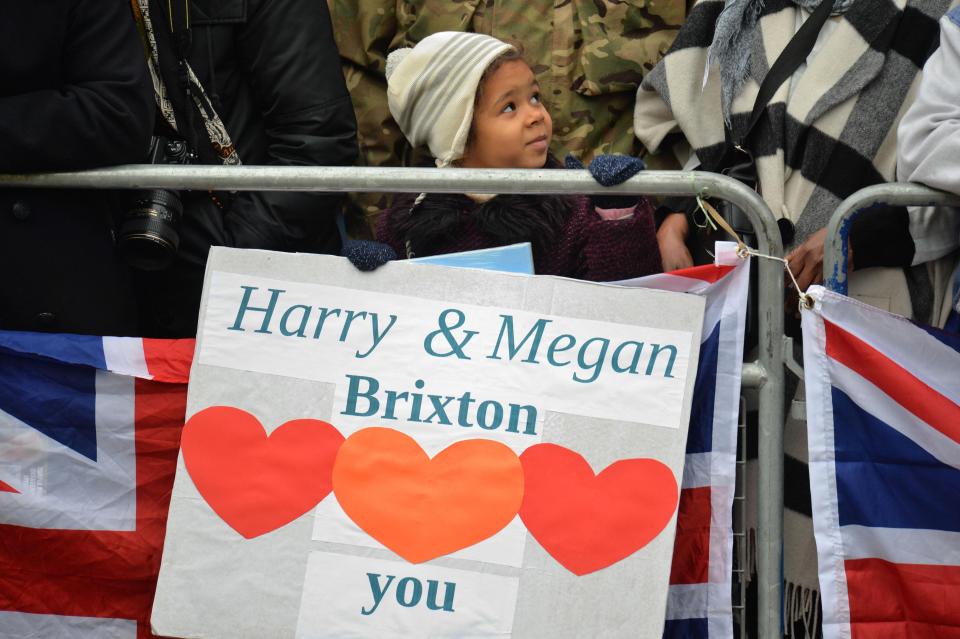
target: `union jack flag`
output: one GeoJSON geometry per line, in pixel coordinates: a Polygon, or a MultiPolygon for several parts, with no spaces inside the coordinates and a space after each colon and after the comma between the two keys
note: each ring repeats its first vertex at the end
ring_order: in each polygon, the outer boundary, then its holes
{"type": "Polygon", "coordinates": [[[620,283],[705,296],[706,302],[699,365],[695,382],[679,506],[664,635],[665,639],[725,639],[733,636],[732,601],[733,540],[732,511],[735,490],[737,431],[750,261],[736,256],[736,244],[720,241],[716,246],[716,264],[645,277],[620,283]]]}
{"type": "Polygon", "coordinates": [[[0,637],[7,639],[130,639],[150,637],[148,620],[155,588],[185,406],[186,383],[193,351],[193,340],[174,341],[28,333],[0,332],[0,637]]]}
{"type": "Polygon", "coordinates": [[[804,352],[812,506],[819,563],[824,639],[929,638],[960,637],[960,374],[960,336],[917,326],[906,320],[814,286],[814,308],[803,312],[804,352]]]}

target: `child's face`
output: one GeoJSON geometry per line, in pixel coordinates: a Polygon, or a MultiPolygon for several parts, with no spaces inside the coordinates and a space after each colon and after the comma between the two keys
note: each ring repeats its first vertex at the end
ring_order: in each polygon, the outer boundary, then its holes
{"type": "Polygon", "coordinates": [[[552,120],[540,100],[539,86],[533,73],[527,64],[520,60],[512,60],[503,64],[484,81],[480,102],[475,109],[473,123],[473,137],[460,164],[465,167],[480,168],[542,168],[545,164],[552,135],[552,120]]]}

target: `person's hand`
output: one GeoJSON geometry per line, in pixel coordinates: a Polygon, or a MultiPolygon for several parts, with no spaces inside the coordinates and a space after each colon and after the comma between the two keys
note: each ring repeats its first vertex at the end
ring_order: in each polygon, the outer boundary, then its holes
{"type": "Polygon", "coordinates": [[[657,239],[664,272],[693,267],[693,260],[685,242],[689,229],[688,222],[685,213],[675,213],[666,217],[657,232],[657,239]]]}
{"type": "Polygon", "coordinates": [[[827,229],[823,228],[811,235],[800,245],[787,254],[786,259],[789,268],[796,280],[800,291],[805,291],[811,284],[821,284],[823,280],[823,268],[824,246],[827,229]]]}

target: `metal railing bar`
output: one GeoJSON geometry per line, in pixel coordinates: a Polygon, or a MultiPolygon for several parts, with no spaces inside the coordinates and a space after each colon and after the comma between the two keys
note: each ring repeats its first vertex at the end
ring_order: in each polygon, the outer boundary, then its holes
{"type": "Polygon", "coordinates": [[[736,181],[721,175],[706,172],[654,171],[643,172],[621,185],[604,187],[591,178],[587,172],[549,169],[485,169],[378,167],[203,166],[187,165],[128,165],[80,172],[0,175],[0,188],[56,188],[126,189],[165,188],[188,190],[235,190],[359,192],[458,192],[549,194],[553,193],[683,195],[699,193],[721,197],[743,208],[764,204],[755,192],[736,181]],[[720,189],[727,195],[717,194],[720,189]]]}
{"type": "MultiPolygon", "coordinates": [[[[451,192],[468,193],[701,195],[723,199],[737,206],[747,217],[755,232],[760,253],[782,258],[783,247],[776,219],[757,192],[727,176],[706,172],[644,171],[616,187],[601,187],[586,171],[501,169],[329,167],[130,165],[80,172],[19,175],[0,175],[0,188],[65,188],[122,189],[166,188],[185,190],[238,190],[357,192],[451,192]]],[[[782,263],[761,259],[758,263],[759,346],[758,368],[747,368],[747,379],[759,385],[759,484],[757,561],[758,565],[758,636],[764,639],[781,638],[781,573],[783,497],[783,407],[784,375],[782,351],[784,289],[782,263]]]]}

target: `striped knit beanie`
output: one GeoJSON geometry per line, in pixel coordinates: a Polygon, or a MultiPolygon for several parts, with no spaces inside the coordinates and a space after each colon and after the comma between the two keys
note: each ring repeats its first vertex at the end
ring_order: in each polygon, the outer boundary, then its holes
{"type": "Polygon", "coordinates": [[[412,146],[427,145],[439,166],[446,166],[463,156],[468,135],[472,124],[475,96],[482,75],[495,59],[514,47],[493,37],[481,34],[458,32],[438,32],[423,39],[413,48],[398,49],[388,55],[386,69],[388,105],[391,113],[412,146]]]}

